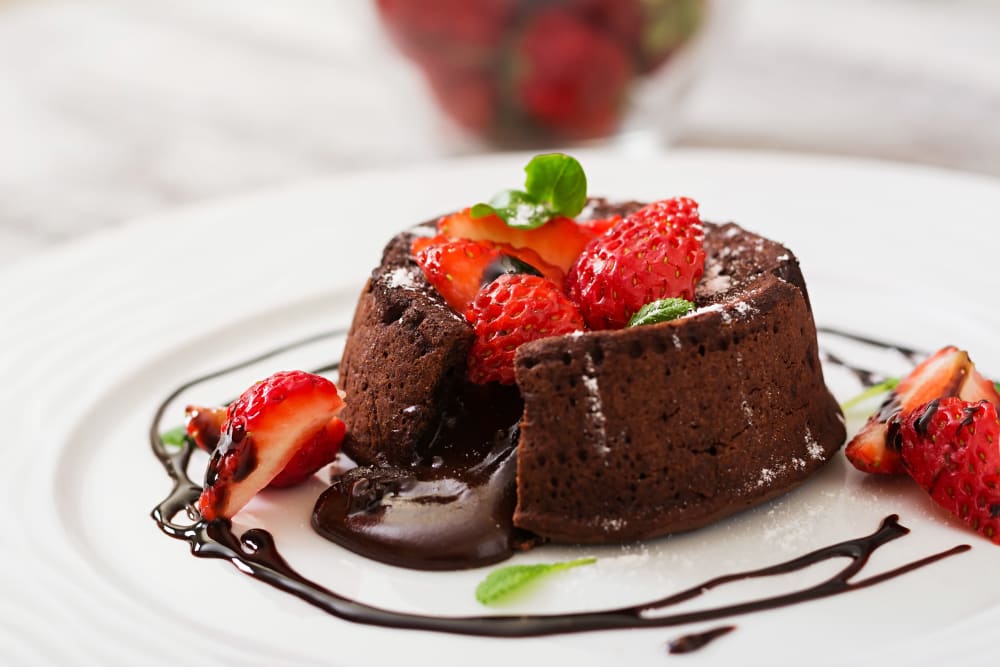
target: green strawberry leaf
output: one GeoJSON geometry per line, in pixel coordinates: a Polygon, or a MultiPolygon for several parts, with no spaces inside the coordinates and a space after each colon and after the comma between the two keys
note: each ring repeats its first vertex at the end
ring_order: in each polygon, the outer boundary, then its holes
{"type": "Polygon", "coordinates": [[[997,392],[1000,393],[1000,382],[994,382],[994,387],[997,392]]]}
{"type": "Polygon", "coordinates": [[[478,204],[472,207],[471,211],[472,217],[483,217],[483,215],[496,214],[504,220],[508,226],[521,229],[534,229],[546,223],[552,217],[552,213],[544,204],[539,202],[527,193],[516,190],[507,190],[499,193],[487,204],[478,204]]]}
{"type": "Polygon", "coordinates": [[[582,211],[587,202],[587,181],[583,168],[575,158],[560,153],[535,156],[525,168],[526,176],[525,188],[528,194],[537,201],[546,203],[551,212],[573,218],[582,211]]]}
{"type": "Polygon", "coordinates": [[[901,378],[889,378],[881,382],[868,388],[859,394],[842,403],[840,407],[845,412],[851,408],[872,398],[888,392],[896,388],[900,382],[901,378]]]}
{"type": "Polygon", "coordinates": [[[179,447],[184,445],[187,440],[187,434],[185,426],[179,426],[162,433],[160,437],[164,445],[179,447]]]}
{"type": "Polygon", "coordinates": [[[475,593],[477,601],[484,605],[488,605],[521,589],[528,584],[545,575],[580,566],[595,563],[597,559],[591,557],[568,561],[548,564],[519,565],[504,567],[493,571],[478,585],[475,593]]]}
{"type": "Polygon", "coordinates": [[[678,298],[667,298],[648,303],[633,315],[627,326],[630,327],[653,324],[674,320],[687,314],[694,310],[694,304],[684,299],[678,298]]]}

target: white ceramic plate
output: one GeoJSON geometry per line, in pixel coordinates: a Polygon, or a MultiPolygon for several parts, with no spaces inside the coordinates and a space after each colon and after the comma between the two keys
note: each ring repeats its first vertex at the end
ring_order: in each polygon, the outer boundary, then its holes
{"type": "MultiPolygon", "coordinates": [[[[145,434],[155,405],[179,382],[288,341],[348,323],[358,288],[390,236],[404,226],[519,184],[525,156],[513,155],[350,175],[148,219],[35,259],[0,274],[0,403],[3,407],[0,602],[0,664],[185,664],[189,663],[456,664],[607,664],[613,660],[662,665],[666,640],[716,624],[508,641],[366,627],[339,621],[241,574],[228,563],[191,558],[183,544],[161,535],[148,514],[170,488],[145,434]]],[[[982,369],[999,373],[996,251],[1000,185],[991,180],[931,170],[834,159],[733,152],[678,152],[664,158],[628,160],[595,153],[581,154],[594,193],[641,200],[685,193],[700,200],[707,220],[733,220],[793,247],[805,270],[818,322],[928,349],[951,343],[969,348],[982,369]]],[[[938,664],[950,657],[985,665],[1000,612],[1000,550],[943,514],[910,483],[864,478],[837,457],[813,481],[784,498],[697,532],[638,545],[596,549],[544,548],[517,558],[516,562],[546,561],[587,554],[600,556],[599,564],[560,575],[498,611],[547,613],[641,602],[725,573],[772,564],[837,541],[868,534],[886,514],[897,513],[913,533],[878,550],[865,573],[875,573],[964,542],[973,550],[875,587],[786,609],[732,619],[739,630],[684,659],[691,664],[807,661],[821,664],[883,659],[912,664],[938,664]]],[[[308,527],[308,508],[324,485],[318,480],[298,490],[257,498],[237,519],[238,526],[262,525],[272,530],[283,553],[300,572],[343,594],[396,610],[451,615],[481,613],[472,592],[484,572],[418,573],[366,561],[316,537],[308,527]]],[[[818,581],[843,563],[828,563],[782,581],[739,585],[688,606],[719,604],[818,581]]],[[[285,366],[310,366],[339,355],[339,341],[302,349],[252,371],[259,374],[285,366]]],[[[199,389],[195,399],[211,402],[229,397],[253,377],[230,377],[199,389]]],[[[831,372],[828,378],[842,397],[857,389],[847,377],[831,372]]]]}

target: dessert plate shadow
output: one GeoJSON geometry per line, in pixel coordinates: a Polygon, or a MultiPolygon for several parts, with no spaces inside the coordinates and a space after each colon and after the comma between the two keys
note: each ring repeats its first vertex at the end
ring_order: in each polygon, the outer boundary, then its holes
{"type": "MultiPolygon", "coordinates": [[[[662,664],[669,639],[721,625],[716,621],[676,627],[517,639],[489,639],[363,626],[342,621],[244,575],[225,562],[192,558],[184,545],[161,534],[148,514],[171,487],[145,436],[156,407],[174,386],[274,348],[349,324],[357,292],[389,237],[404,227],[519,184],[524,155],[509,155],[347,175],[145,219],[0,272],[0,369],[7,380],[0,390],[6,429],[1,470],[4,566],[0,577],[0,664],[183,664],[195,661],[230,664],[352,664],[406,660],[409,664],[509,664],[513,661],[662,664]]],[[[563,573],[495,610],[478,606],[472,592],[487,570],[441,573],[409,571],[365,560],[317,537],[309,527],[309,510],[324,486],[323,474],[296,490],[264,493],[236,517],[236,528],[266,527],[284,556],[299,573],[343,595],[398,611],[440,615],[558,613],[616,607],[662,597],[718,575],[775,564],[823,546],[872,533],[884,517],[895,512],[912,533],[877,550],[864,573],[875,574],[964,543],[972,550],[871,588],[778,610],[726,619],[738,629],[683,660],[697,665],[807,661],[820,665],[888,659],[894,664],[981,663],[992,651],[990,637],[1000,618],[1000,550],[944,514],[907,480],[875,480],[856,472],[838,455],[814,479],[786,496],[700,531],[639,544],[594,548],[550,546],[516,557],[517,564],[595,555],[599,563],[563,573]]],[[[928,169],[842,159],[717,151],[680,151],[663,157],[634,160],[598,152],[580,152],[593,195],[648,200],[682,193],[700,200],[705,219],[737,223],[788,245],[803,263],[817,324],[930,351],[951,342],[968,349],[985,373],[1000,376],[1000,315],[993,306],[1000,279],[992,267],[999,242],[1000,183],[987,179],[928,169]]],[[[222,402],[273,369],[320,367],[338,358],[343,339],[331,335],[187,391],[162,425],[179,424],[184,401],[222,402]]],[[[844,565],[830,561],[785,578],[738,584],[683,605],[688,611],[771,595],[816,583],[844,565]]],[[[887,374],[905,370],[904,358],[824,334],[820,344],[887,374]]],[[[853,376],[829,366],[827,380],[841,399],[859,390],[853,376]]],[[[849,415],[849,433],[866,417],[864,406],[849,415]]]]}

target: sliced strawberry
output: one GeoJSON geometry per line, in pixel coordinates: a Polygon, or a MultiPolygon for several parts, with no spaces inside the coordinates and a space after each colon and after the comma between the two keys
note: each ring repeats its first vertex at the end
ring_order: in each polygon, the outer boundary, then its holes
{"type": "Polygon", "coordinates": [[[586,229],[595,237],[603,234],[613,227],[623,219],[620,215],[614,215],[608,218],[579,221],[577,224],[586,229]]]}
{"type": "MultiPolygon", "coordinates": [[[[953,346],[949,346],[940,350],[916,367],[908,376],[904,378],[876,412],[847,445],[845,453],[853,465],[864,472],[882,474],[900,474],[904,472],[898,453],[886,444],[895,435],[894,419],[934,399],[961,395],[975,368],[967,353],[953,346]]],[[[967,395],[971,397],[979,391],[971,386],[967,395]]]]}
{"type": "Polygon", "coordinates": [[[277,373],[249,388],[229,407],[219,443],[212,456],[206,472],[205,484],[198,505],[204,519],[231,518],[255,495],[272,481],[294,457],[297,451],[314,439],[342,409],[343,401],[335,385],[325,378],[300,371],[288,371],[277,373]]]}
{"type": "Polygon", "coordinates": [[[899,430],[901,456],[905,469],[921,487],[925,489],[937,503],[975,530],[1000,545],[1000,422],[995,405],[987,400],[974,403],[951,397],[932,401],[914,410],[901,420],[899,430]]]}
{"type": "Polygon", "coordinates": [[[502,243],[518,248],[528,248],[534,251],[546,262],[566,272],[586,245],[600,233],[565,217],[556,217],[540,227],[528,230],[509,226],[498,216],[492,215],[473,218],[468,208],[460,212],[442,218],[438,224],[439,233],[448,237],[502,243]]]}
{"type": "Polygon", "coordinates": [[[333,461],[336,457],[339,451],[346,432],[346,424],[338,418],[334,418],[309,441],[297,450],[292,458],[283,469],[269,484],[268,488],[285,488],[297,485],[311,477],[319,470],[333,461]]]}
{"type": "Polygon", "coordinates": [[[468,306],[483,287],[502,273],[529,273],[546,277],[560,285],[565,275],[560,269],[549,264],[530,248],[515,248],[507,244],[461,239],[450,239],[441,235],[433,239],[416,239],[412,246],[416,263],[420,266],[428,280],[456,313],[464,314],[468,306]]]}
{"type": "Polygon", "coordinates": [[[210,453],[214,450],[220,439],[222,427],[227,415],[227,409],[223,407],[209,407],[190,405],[185,408],[185,426],[187,434],[199,448],[210,453]]]}
{"type": "Polygon", "coordinates": [[[983,400],[989,401],[995,405],[1000,406],[1000,394],[998,394],[996,384],[983,376],[973,365],[967,379],[958,395],[962,399],[969,402],[977,402],[983,400]]]}

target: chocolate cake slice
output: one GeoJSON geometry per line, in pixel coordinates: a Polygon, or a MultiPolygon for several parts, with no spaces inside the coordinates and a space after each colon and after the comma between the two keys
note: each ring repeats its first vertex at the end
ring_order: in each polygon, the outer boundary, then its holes
{"type": "MultiPolygon", "coordinates": [[[[844,442],[845,431],[838,406],[824,384],[808,296],[796,258],[787,248],[736,226],[705,224],[706,272],[696,292],[696,312],[672,322],[611,331],[580,333],[530,342],[517,350],[515,373],[524,409],[516,437],[517,495],[513,525],[550,540],[571,543],[607,543],[646,538],[698,527],[788,491],[814,473],[844,442]]],[[[468,389],[466,358],[474,336],[471,327],[439,298],[409,254],[413,239],[431,229],[419,226],[392,239],[362,293],[343,356],[340,383],[348,395],[346,452],[364,465],[408,466],[431,456],[436,435],[453,423],[468,389]]],[[[611,205],[595,199],[587,209],[593,217],[634,211],[640,204],[611,205]]]]}

